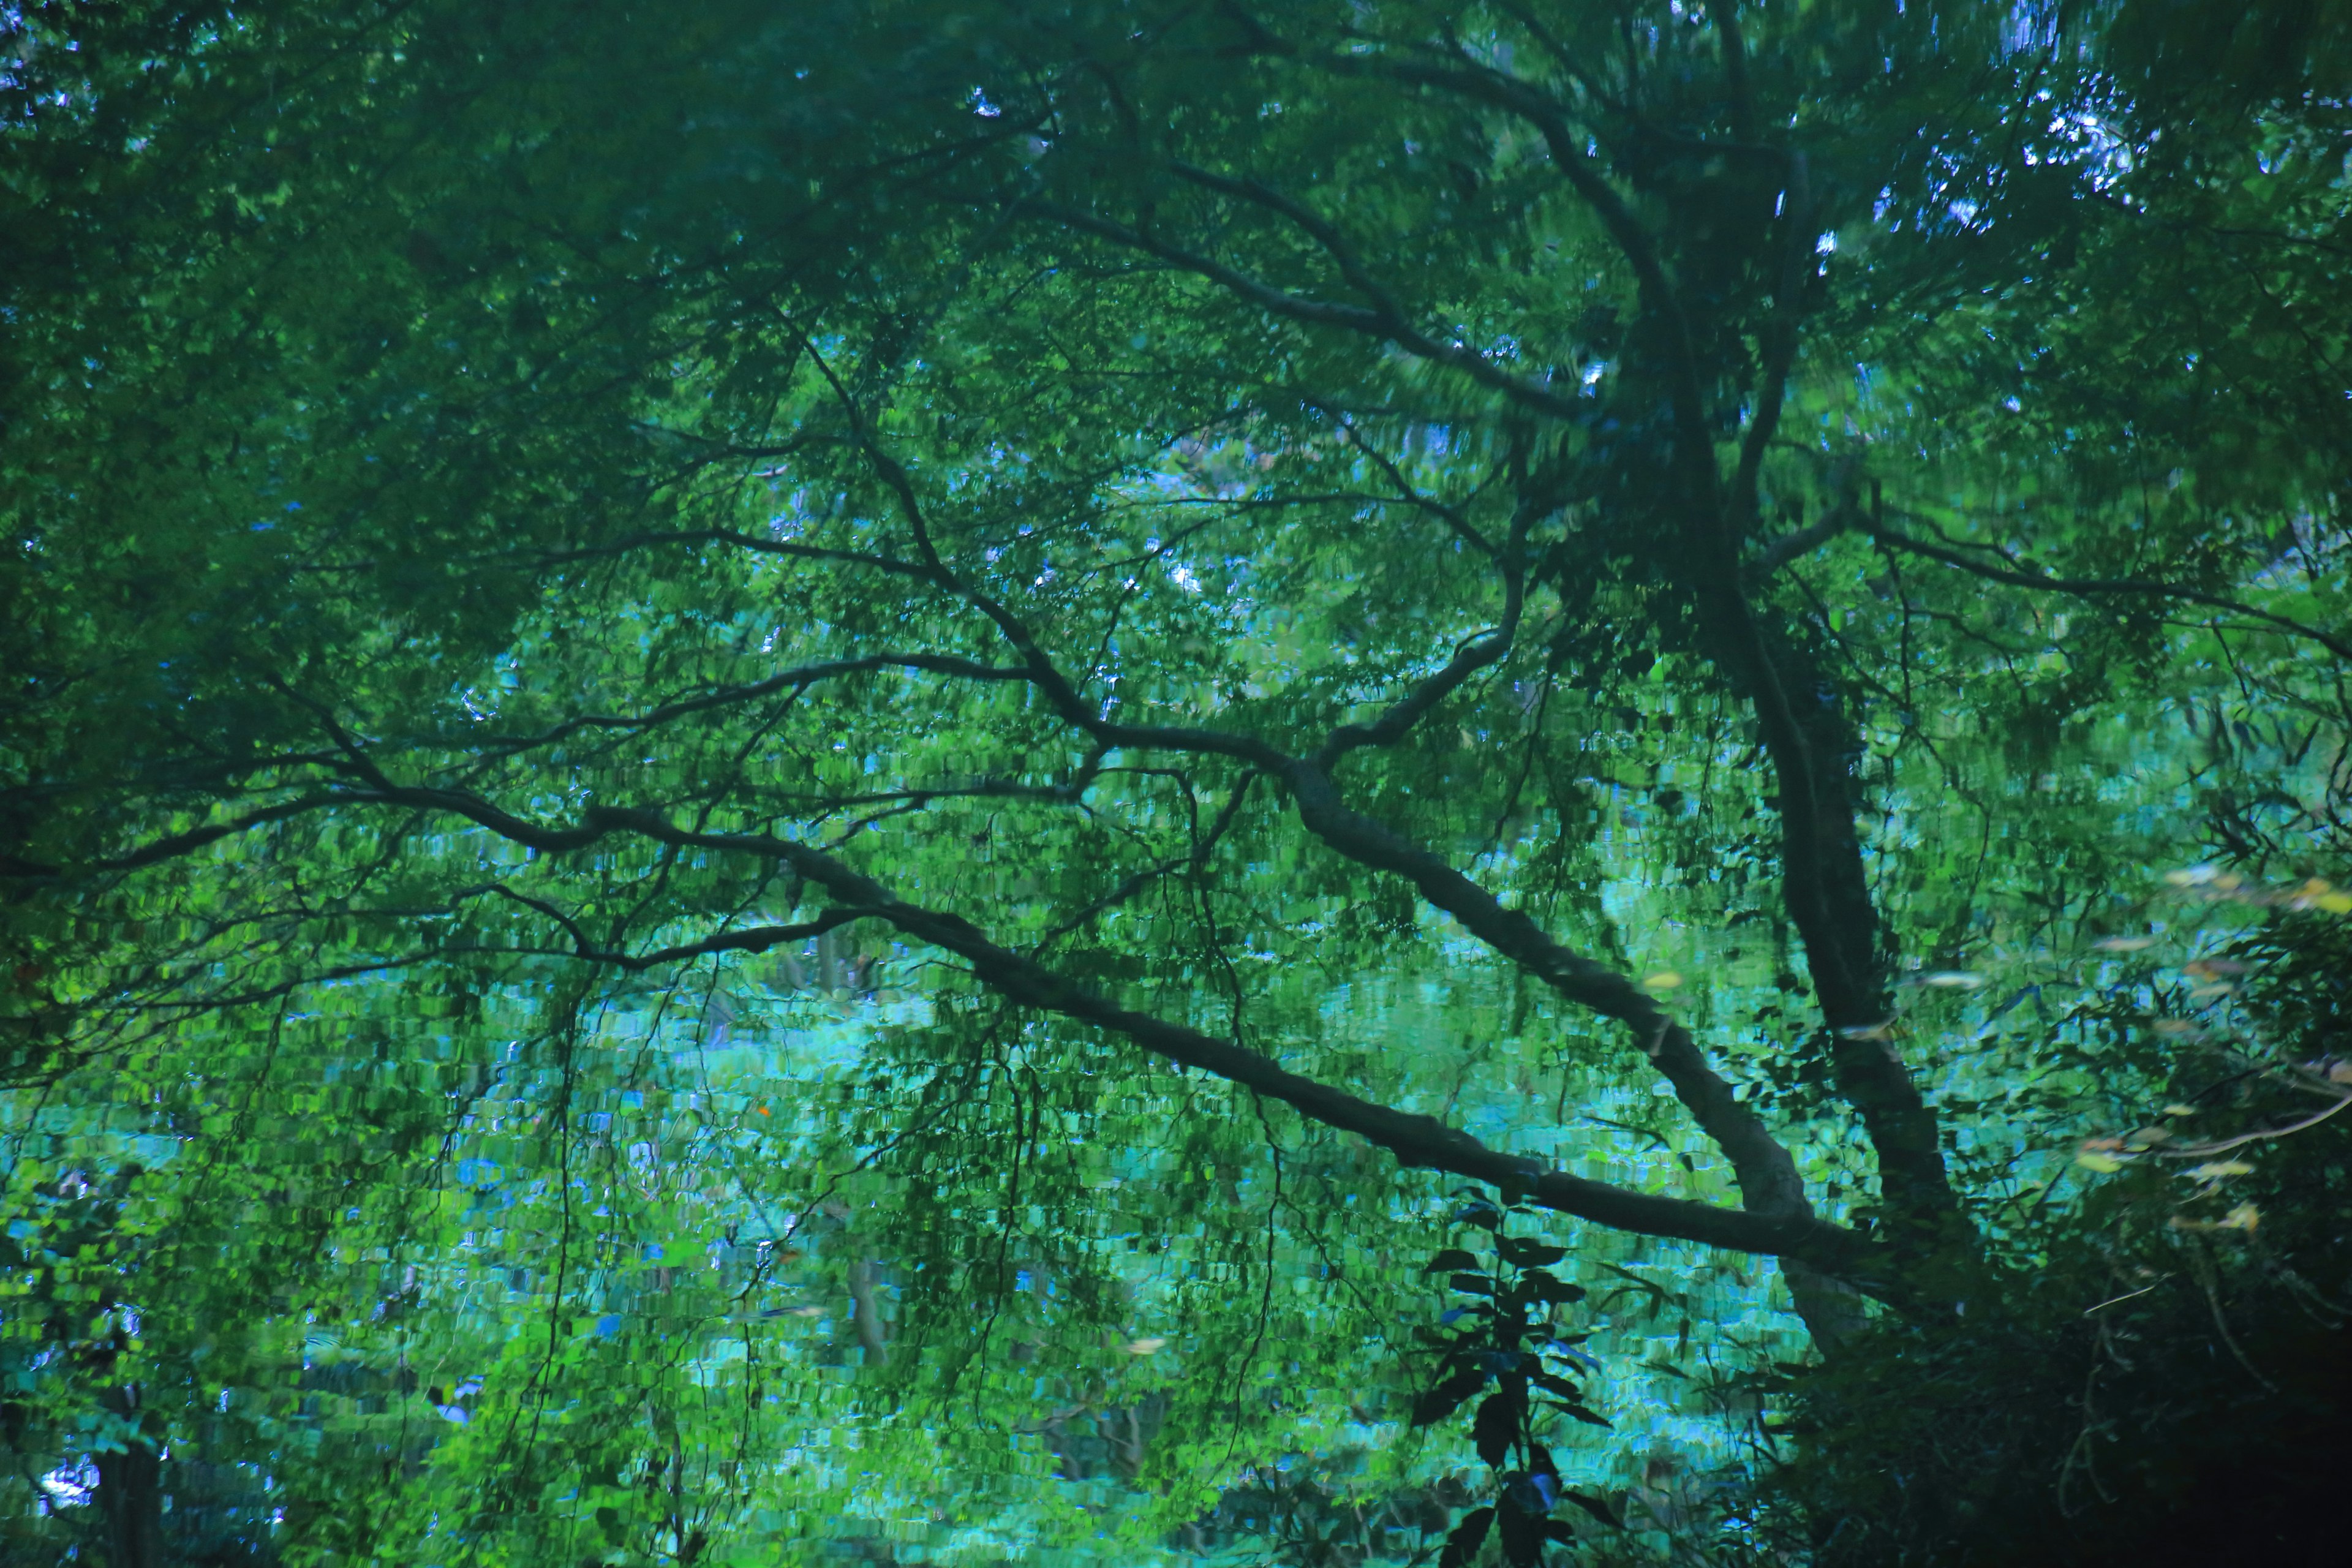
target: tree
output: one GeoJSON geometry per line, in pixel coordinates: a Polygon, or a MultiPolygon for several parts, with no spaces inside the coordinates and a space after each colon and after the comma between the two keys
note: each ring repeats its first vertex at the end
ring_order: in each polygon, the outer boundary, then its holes
{"type": "MultiPolygon", "coordinates": [[[[597,1544],[689,1561],[758,1523],[793,1429],[765,1390],[793,1342],[778,1281],[846,1293],[845,1411],[883,1387],[975,1403],[959,1474],[1000,1463],[1039,1361],[1163,1481],[1281,1447],[1303,1402],[1244,1398],[1269,1366],[1327,1391],[1394,1375],[1377,1281],[1419,1267],[1466,1180],[1622,1272],[1631,1237],[1772,1260],[1831,1364],[1881,1324],[1940,1333],[2047,1260],[2048,1150],[2172,1082],[2195,1041],[2158,1034],[2102,1068],[2084,1044],[2135,1006],[2090,981],[2070,1009],[2034,953],[2149,935],[2142,885],[2203,822],[2280,919],[2330,917],[2344,706],[2342,107],[2321,94],[2341,33],[2200,6],[2008,16],[1978,5],[758,6],[712,0],[654,31],[627,8],[272,7],[30,13],[12,75],[7,814],[16,1189],[39,1239],[12,1262],[47,1300],[86,1300],[90,1268],[131,1282],[40,1331],[79,1358],[19,1422],[113,1401],[93,1453],[268,1444],[204,1415],[230,1360],[353,1403],[309,1474],[379,1467],[364,1496],[303,1481],[288,1542],[316,1551],[425,1527],[439,1499],[393,1407],[440,1412],[436,1466],[481,1466],[467,1534],[520,1558],[597,1544]],[[1156,1354],[1139,1302],[1193,1327],[1183,1374],[1150,1384],[1156,1354]],[[2044,1009],[2029,1037],[2000,1036],[1989,976],[2044,1009]],[[726,1387],[735,1436],[705,1407],[690,1479],[686,1391],[726,1387]],[[711,1076],[711,1055],[766,1028],[787,1046],[711,1076]],[[495,1261],[516,1300],[457,1304],[495,1261]],[[1139,1284],[1147,1244],[1195,1274],[1139,1284]]],[[[1477,1417],[1506,1559],[1534,1561],[1564,1479],[1527,1422],[1526,1342],[1570,1330],[1577,1293],[1521,1244],[1435,1364],[1521,1418],[1477,1417]]]]}

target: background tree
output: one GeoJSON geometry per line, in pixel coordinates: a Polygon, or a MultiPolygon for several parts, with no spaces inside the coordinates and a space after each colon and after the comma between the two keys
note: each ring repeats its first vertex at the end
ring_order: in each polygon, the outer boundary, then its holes
{"type": "Polygon", "coordinates": [[[1354,1446],[1390,1522],[1348,1550],[1404,1551],[1483,1509],[1507,1561],[1533,1561],[1574,1500],[1689,1531],[1639,1441],[1579,1451],[1585,1360],[1718,1318],[1742,1366],[1796,1362],[1763,1258],[1829,1372],[1716,1391],[1727,1409],[1812,1412],[1789,1528],[1852,1512],[1854,1449],[1907,1364],[1958,1367],[1916,1434],[1919,1509],[1877,1500],[1834,1552],[1939,1552],[1977,1527],[1967,1474],[2069,1478],[2098,1423],[2060,1390],[1957,1458],[1937,1422],[2147,1268],[2227,1331],[2229,1290],[2336,1311],[2344,1283],[2324,1233],[2264,1275],[2236,1172],[2156,1178],[2164,1153],[2295,1125],[2278,1098],[2336,1096],[2307,980],[2339,914],[2344,560],[2344,39],[2321,19],[2168,6],[2000,14],[1977,5],[796,6],[708,3],[655,31],[625,6],[33,10],[10,74],[6,816],[13,1278],[45,1310],[10,1315],[25,1496],[68,1497],[86,1454],[125,1563],[160,1549],[165,1451],[226,1552],[347,1555],[412,1539],[519,1561],[766,1552],[841,1511],[924,1517],[950,1545],[1090,1533],[1089,1474],[1145,1483],[1129,1528],[1201,1555],[1237,1463],[1354,1446]],[[1448,1241],[1463,1180],[1549,1224],[1455,1310],[1417,1288],[1400,1326],[1397,1288],[1448,1241]],[[1487,1491],[1445,1493],[1446,1436],[1404,1437],[1469,1400],[1487,1491]],[[859,1469],[812,1447],[821,1430],[857,1432],[859,1469]]]}

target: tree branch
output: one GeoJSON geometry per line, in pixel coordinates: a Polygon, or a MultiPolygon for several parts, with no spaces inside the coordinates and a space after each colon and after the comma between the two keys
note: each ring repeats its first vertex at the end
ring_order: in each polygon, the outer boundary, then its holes
{"type": "Polygon", "coordinates": [[[1024,198],[1016,209],[1148,254],[1215,282],[1274,314],[1315,325],[1339,327],[1381,342],[1392,342],[1414,355],[1451,368],[1526,406],[1560,418],[1577,418],[1581,412],[1573,399],[1561,396],[1541,382],[1509,372],[1466,346],[1437,342],[1402,318],[1382,310],[1308,299],[1273,287],[1225,265],[1085,210],[1037,198],[1024,198]]]}
{"type": "Polygon", "coordinates": [[[1549,500],[1527,496],[1516,510],[1507,543],[1497,555],[1504,575],[1505,606],[1501,625],[1463,644],[1445,666],[1421,682],[1370,725],[1347,724],[1337,729],[1316,753],[1313,766],[1325,773],[1343,755],[1355,749],[1394,744],[1428,711],[1477,672],[1505,658],[1513,645],[1524,607],[1526,539],[1537,512],[1549,510],[1549,500]]]}
{"type": "MultiPolygon", "coordinates": [[[[1667,329],[1670,344],[1670,402],[1678,429],[1686,437],[1695,430],[1706,439],[1705,500],[1712,506],[1717,484],[1689,322],[1656,246],[1622,195],[1602,175],[1571,133],[1565,108],[1520,79],[1470,61],[1460,67],[1440,67],[1414,62],[1385,63],[1337,56],[1324,63],[1345,75],[1374,69],[1410,85],[1441,88],[1519,116],[1537,128],[1561,174],[1596,215],[1633,272],[1643,301],[1667,329]]],[[[1570,401],[1551,395],[1544,409],[1573,419],[1580,416],[1570,401]]]]}
{"type": "MultiPolygon", "coordinates": [[[[1888,1201],[1898,1213],[1922,1222],[1914,1231],[1941,1233],[1955,1210],[1934,1118],[1902,1061],[1858,1037],[1883,1017],[1885,984],[1874,917],[1844,790],[1829,798],[1811,736],[1789,695],[1775,655],[1744,592],[1734,521],[1727,510],[1691,327],[1656,244],[1626,202],[1575,140],[1563,107],[1528,84],[1472,59],[1446,66],[1332,56],[1328,68],[1452,91],[1525,118],[1542,134],[1561,174],[1596,214],[1633,271],[1645,309],[1664,330],[1673,447],[1702,600],[1709,605],[1724,659],[1755,706],[1783,797],[1785,899],[1801,932],[1832,1043],[1831,1052],[1842,1089],[1862,1114],[1878,1153],[1888,1201]]],[[[1452,365],[1545,414],[1575,419],[1575,405],[1463,351],[1436,345],[1381,309],[1301,299],[1211,259],[1087,212],[1034,200],[1024,209],[1154,256],[1212,280],[1279,316],[1375,336],[1436,363],[1452,365]]],[[[1475,669],[1461,666],[1501,649],[1483,644],[1465,651],[1414,696],[1433,702],[1475,669]]],[[[1307,812],[1322,768],[1294,763],[1284,769],[1307,812]]],[[[1792,324],[1768,347],[1768,367],[1794,353],[1792,324]]],[[[1425,710],[1426,702],[1391,714],[1399,734],[1425,710]]],[[[1747,446],[1757,468],[1772,430],[1765,427],[1747,446]]],[[[1431,857],[1430,877],[1471,886],[1431,857]]],[[[1778,396],[1759,413],[1777,424],[1778,396]]]]}
{"type": "Polygon", "coordinates": [[[1403,322],[1407,318],[1396,299],[1371,273],[1337,226],[1300,202],[1257,181],[1220,174],[1172,159],[1168,166],[1181,178],[1210,190],[1244,200],[1281,215],[1313,237],[1334,259],[1349,285],[1370,300],[1376,315],[1385,322],[1403,322]]]}
{"type": "Polygon", "coordinates": [[[537,564],[550,566],[604,558],[646,547],[663,545],[724,544],[755,552],[793,559],[833,562],[866,566],[890,574],[930,582],[935,574],[924,565],[869,552],[813,545],[722,528],[643,533],[626,536],[604,545],[547,552],[536,557],[537,564]]]}
{"type": "Polygon", "coordinates": [[[1460,509],[1420,493],[1389,457],[1365,439],[1354,422],[1342,416],[1337,419],[1343,436],[1354,448],[1381,468],[1399,493],[1396,500],[1442,519],[1457,536],[1492,559],[1497,556],[1496,547],[1463,515],[1460,509]]]}
{"type": "Polygon", "coordinates": [[[1347,807],[1328,775],[1313,762],[1301,762],[1286,772],[1303,822],[1325,843],[1352,861],[1406,879],[1427,900],[1493,948],[1570,1000],[1628,1025],[1694,1117],[1731,1162],[1749,1207],[1763,1213],[1811,1212],[1794,1163],[1753,1110],[1736,1098],[1731,1085],[1716,1074],[1686,1028],[1622,973],[1570,951],[1548,936],[1527,913],[1504,907],[1492,894],[1437,856],[1376,820],[1347,807]]]}
{"type": "Polygon", "coordinates": [[[826,374],[845,405],[856,443],[873,463],[902,509],[926,562],[913,573],[971,605],[990,620],[1022,658],[1028,678],[1066,721],[1090,735],[1101,747],[1127,746],[1209,752],[1232,756],[1275,773],[1287,759],[1269,744],[1254,737],[1202,729],[1127,725],[1112,722],[1104,712],[1089,708],[1081,693],[1045,651],[1024,619],[1003,602],[963,580],[938,553],[919,493],[908,470],[873,439],[868,423],[849,401],[847,392],[827,369],[826,374]]]}
{"type": "MultiPolygon", "coordinates": [[[[1746,534],[1758,512],[1758,487],[1764,456],[1776,433],[1786,402],[1786,388],[1799,344],[1804,293],[1811,278],[1810,238],[1811,205],[1808,163],[1803,153],[1790,155],[1783,190],[1783,257],[1770,318],[1763,331],[1763,352],[1757,392],[1758,403],[1741,441],[1732,495],[1738,533],[1746,534]]],[[[1734,64],[1740,59],[1740,42],[1736,22],[1727,14],[1723,21],[1727,64],[1734,64]]]]}
{"type": "MultiPolygon", "coordinates": [[[[1152,1053],[1288,1104],[1310,1120],[1361,1137],[1394,1153],[1402,1163],[1525,1190],[1538,1205],[1617,1228],[1793,1258],[1884,1297],[1901,1297],[1876,1246],[1857,1233],[1818,1219],[1805,1208],[1728,1209],[1698,1201],[1659,1196],[1549,1170],[1534,1159],[1498,1152],[1432,1117],[1394,1110],[1290,1071],[1265,1055],[1182,1025],[1120,1006],[992,940],[967,920],[899,900],[881,883],[809,846],[769,836],[682,829],[654,811],[594,806],[577,824],[554,826],[522,819],[479,797],[448,790],[404,789],[352,793],[349,797],[440,811],[468,819],[511,841],[551,854],[583,850],[612,834],[624,832],[675,847],[744,854],[781,861],[840,901],[839,917],[884,919],[908,937],[962,957],[983,984],[1005,998],[1120,1035],[1152,1053]]],[[[1620,978],[1583,960],[1570,960],[1576,982],[1588,994],[1603,995],[1609,988],[1591,975],[1606,976],[1626,994],[1628,1008],[1654,1007],[1620,978]]],[[[717,942],[800,928],[761,928],[710,939],[717,942]]],[[[636,961],[648,965],[687,949],[671,949],[636,961]]]]}
{"type": "MultiPolygon", "coordinates": [[[[226,822],[209,825],[161,837],[123,854],[88,862],[82,869],[92,873],[135,869],[188,854],[222,839],[272,823],[332,805],[344,795],[338,792],[310,796],[256,810],[226,822]]],[[[68,868],[0,856],[0,877],[35,880],[58,879],[68,875],[68,868]]]]}
{"type": "Polygon", "coordinates": [[[866,916],[867,911],[851,909],[829,909],[812,921],[788,925],[767,925],[721,931],[701,940],[635,954],[595,948],[574,921],[553,905],[500,884],[490,884],[488,889],[556,921],[574,941],[572,957],[635,973],[724,952],[761,952],[781,943],[814,937],[866,916]]]}
{"type": "Polygon", "coordinates": [[[2091,599],[2114,595],[2171,598],[2246,616],[2288,633],[2316,642],[2340,658],[2352,661],[2352,641],[2293,619],[2215,595],[2174,584],[2134,579],[2084,579],[2055,577],[1974,561],[1960,552],[1878,525],[1870,529],[1871,536],[1880,543],[1947,564],[1984,579],[2091,599]]]}
{"type": "Polygon", "coordinates": [[[1025,681],[1031,678],[1029,669],[992,666],[953,656],[921,654],[883,654],[817,663],[787,670],[758,681],[719,688],[698,697],[675,700],[636,715],[578,715],[529,737],[489,737],[483,750],[509,755],[547,745],[584,729],[639,730],[656,727],[696,712],[752,700],[782,690],[798,691],[824,679],[890,668],[902,668],[989,681],[1025,681]]]}
{"type": "MultiPolygon", "coordinates": [[[[1813,740],[1790,696],[1775,651],[1744,591],[1735,520],[1726,504],[1688,319],[1654,242],[1623,198],[1575,142],[1562,108],[1527,84],[1473,61],[1457,68],[1409,64],[1382,67],[1398,79],[1441,87],[1519,115],[1538,128],[1563,174],[1601,219],[1635,274],[1645,309],[1665,328],[1669,401],[1700,600],[1711,609],[1718,654],[1753,703],[1782,795],[1784,899],[1805,942],[1807,961],[1833,1043],[1830,1050],[1842,1091],[1862,1114],[1879,1160],[1885,1194],[1897,1214],[1939,1234],[1956,1211],[1933,1115],[1902,1060],[1857,1035],[1883,1018],[1885,988],[1873,907],[1853,833],[1852,804],[1842,788],[1831,796],[1813,740]]],[[[1759,467],[1771,430],[1751,428],[1746,454],[1759,467]]],[[[1793,321],[1768,350],[1768,363],[1794,349],[1793,321]]],[[[1780,402],[1759,407],[1776,426],[1780,402]]],[[[1754,482],[1744,460],[1742,482],[1754,482]]]]}
{"type": "Polygon", "coordinates": [[[1781,566],[1803,555],[1848,530],[1853,522],[1853,514],[1840,505],[1819,521],[1773,540],[1746,566],[1749,580],[1759,583],[1778,572],[1781,566]]]}

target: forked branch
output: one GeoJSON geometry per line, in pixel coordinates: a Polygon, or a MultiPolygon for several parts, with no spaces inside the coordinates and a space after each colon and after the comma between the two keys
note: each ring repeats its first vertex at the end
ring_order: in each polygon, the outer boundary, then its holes
{"type": "MultiPolygon", "coordinates": [[[[1616,1228],[1793,1259],[1883,1295],[1900,1295],[1875,1244],[1859,1234],[1798,1210],[1738,1209],[1641,1192],[1549,1169],[1537,1160],[1497,1151],[1433,1117],[1398,1110],[1290,1071],[1265,1055],[1173,1021],[1121,1006],[992,939],[962,917],[902,901],[877,881],[809,846],[763,834],[717,833],[682,828],[654,811],[593,807],[579,823],[554,826],[528,820],[460,791],[353,792],[352,798],[457,815],[512,841],[550,854],[582,850],[616,833],[668,845],[781,861],[837,901],[824,921],[878,917],[914,940],[964,958],[980,983],[1009,1000],[1108,1030],[1181,1067],[1195,1068],[1289,1105],[1311,1120],[1391,1150],[1402,1162],[1520,1191],[1543,1206],[1616,1228]]],[[[580,956],[608,963],[609,956],[590,952],[580,956]]]]}
{"type": "Polygon", "coordinates": [[[1958,551],[1879,526],[1869,530],[1874,540],[1889,547],[1943,563],[1987,580],[2084,598],[2130,597],[2168,598],[2238,614],[2316,643],[2343,658],[2352,661],[2352,641],[2304,623],[2224,596],[2176,584],[2137,579],[2093,579],[2056,577],[1976,560],[1958,551]]]}

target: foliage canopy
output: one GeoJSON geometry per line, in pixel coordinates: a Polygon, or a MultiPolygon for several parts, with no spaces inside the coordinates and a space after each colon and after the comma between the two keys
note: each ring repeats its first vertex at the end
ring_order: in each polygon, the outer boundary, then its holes
{"type": "Polygon", "coordinates": [[[2342,1182],[2344,873],[2352,35],[2325,7],[1817,3],[884,4],[30,5],[11,14],[0,218],[5,1126],[6,1541],[25,1561],[552,1563],[1409,1558],[1958,1561],[2046,1539],[2127,1557],[2161,1531],[2274,1531],[2341,1452],[2342,1182]],[[2229,1509],[2191,1495],[2210,1423],[2241,1484],[2229,1509]]]}

